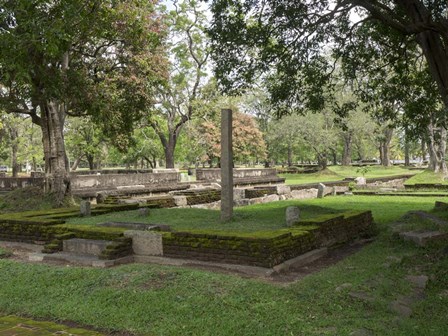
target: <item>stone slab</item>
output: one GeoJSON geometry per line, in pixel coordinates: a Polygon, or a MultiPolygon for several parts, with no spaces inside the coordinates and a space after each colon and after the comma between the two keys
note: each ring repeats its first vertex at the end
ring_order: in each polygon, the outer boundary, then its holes
{"type": "Polygon", "coordinates": [[[319,249],[316,249],[308,252],[292,259],[286,261],[280,264],[273,267],[274,272],[279,273],[297,269],[313,262],[325,256],[328,252],[328,248],[323,248],[319,249]]]}
{"type": "Polygon", "coordinates": [[[132,238],[132,246],[133,250],[136,255],[153,256],[163,256],[163,247],[162,236],[160,233],[144,231],[130,230],[124,232],[124,236],[127,237],[132,238]]]}
{"type": "Polygon", "coordinates": [[[267,278],[273,275],[273,270],[269,268],[266,268],[254,266],[231,264],[218,263],[201,261],[188,259],[183,259],[162,257],[156,256],[147,256],[135,255],[134,258],[135,262],[140,263],[146,263],[164,265],[178,266],[201,267],[201,268],[205,267],[218,270],[229,271],[245,275],[259,277],[265,277],[267,278]]]}
{"type": "Polygon", "coordinates": [[[38,253],[34,253],[29,255],[29,260],[34,262],[55,261],[62,262],[70,264],[103,268],[134,262],[134,256],[126,256],[121,258],[110,260],[102,260],[97,257],[93,256],[85,255],[80,255],[64,252],[60,252],[52,254],[38,253]]]}
{"type": "Polygon", "coordinates": [[[105,250],[107,246],[111,245],[113,243],[112,241],[100,240],[83,239],[77,238],[65,240],[63,242],[63,251],[66,252],[81,255],[94,256],[98,256],[105,250]]]}
{"type": "Polygon", "coordinates": [[[406,241],[411,241],[415,243],[416,245],[421,246],[426,246],[428,243],[433,242],[440,240],[448,240],[448,233],[437,231],[418,232],[414,231],[409,231],[411,232],[403,232],[399,233],[399,236],[406,241]]]}

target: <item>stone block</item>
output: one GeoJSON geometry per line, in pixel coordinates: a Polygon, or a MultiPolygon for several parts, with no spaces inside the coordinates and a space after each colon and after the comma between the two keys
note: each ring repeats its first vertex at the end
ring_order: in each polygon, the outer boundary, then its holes
{"type": "Polygon", "coordinates": [[[162,235],[159,233],[144,231],[129,230],[124,232],[124,236],[127,237],[132,238],[132,246],[133,250],[136,255],[153,256],[163,256],[163,246],[162,235]]]}
{"type": "Polygon", "coordinates": [[[83,200],[80,203],[80,214],[82,217],[86,217],[91,215],[91,202],[83,200]]]}
{"type": "Polygon", "coordinates": [[[312,189],[296,190],[291,191],[291,198],[294,199],[305,199],[316,198],[317,196],[317,189],[313,188],[312,189]]]}
{"type": "Polygon", "coordinates": [[[238,201],[245,198],[245,189],[239,188],[234,188],[233,191],[233,196],[234,202],[238,201]]]}
{"type": "Polygon", "coordinates": [[[176,206],[181,207],[186,206],[188,205],[187,198],[186,196],[174,196],[173,198],[175,202],[176,206]]]}
{"type": "Polygon", "coordinates": [[[283,185],[279,185],[277,186],[276,187],[276,191],[278,195],[286,195],[291,193],[291,188],[289,186],[283,185]]]}
{"type": "Polygon", "coordinates": [[[365,177],[358,177],[354,179],[356,180],[355,181],[357,185],[365,185],[367,184],[366,179],[365,177]]]}
{"type": "Polygon", "coordinates": [[[290,206],[286,208],[286,215],[285,213],[286,219],[286,224],[288,227],[292,226],[300,220],[300,211],[299,207],[295,206],[290,206]]]}
{"type": "Polygon", "coordinates": [[[234,206],[245,206],[250,205],[250,199],[249,199],[243,198],[245,199],[235,200],[234,201],[234,206]]]}
{"type": "Polygon", "coordinates": [[[317,198],[323,198],[325,194],[325,185],[321,183],[318,184],[318,189],[317,198]]]}
{"type": "Polygon", "coordinates": [[[276,194],[272,194],[274,195],[268,195],[262,198],[262,202],[260,203],[268,203],[272,202],[279,201],[279,196],[276,194]]]}

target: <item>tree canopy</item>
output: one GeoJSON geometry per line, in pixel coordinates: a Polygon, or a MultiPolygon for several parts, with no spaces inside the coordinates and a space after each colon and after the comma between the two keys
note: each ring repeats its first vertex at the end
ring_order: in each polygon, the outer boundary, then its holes
{"type": "Polygon", "coordinates": [[[216,62],[216,73],[222,88],[229,92],[242,89],[261,77],[267,83],[272,99],[280,107],[321,109],[325,101],[323,94],[335,70],[335,60],[340,59],[345,61],[352,73],[368,69],[372,74],[380,69],[374,65],[376,60],[381,59],[381,65],[386,64],[399,74],[403,74],[407,68],[406,64],[414,64],[421,56],[425,61],[425,66],[437,88],[441,101],[448,107],[448,56],[447,52],[448,32],[448,20],[446,16],[448,5],[446,1],[400,0],[389,1],[377,0],[300,1],[282,0],[278,1],[254,0],[214,0],[212,4],[213,18],[211,30],[213,56],[216,62]]]}

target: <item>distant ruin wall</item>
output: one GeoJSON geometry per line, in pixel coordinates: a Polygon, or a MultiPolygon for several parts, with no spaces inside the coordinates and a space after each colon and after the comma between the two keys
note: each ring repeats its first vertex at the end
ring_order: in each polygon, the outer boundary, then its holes
{"type": "MultiPolygon", "coordinates": [[[[236,179],[248,178],[271,177],[276,177],[277,173],[276,169],[271,169],[233,169],[233,177],[236,179]]],[[[215,181],[221,179],[220,170],[219,168],[211,168],[207,169],[196,169],[196,177],[197,181],[215,181]]]]}
{"type": "Polygon", "coordinates": [[[0,191],[8,191],[20,188],[30,187],[31,186],[44,187],[44,178],[19,177],[18,178],[6,177],[1,177],[0,180],[0,191]]]}
{"type": "MultiPolygon", "coordinates": [[[[75,174],[71,176],[71,188],[75,190],[92,188],[99,189],[112,189],[123,186],[148,185],[159,185],[174,184],[180,182],[180,173],[176,172],[166,172],[162,173],[142,173],[104,174],[98,173],[94,175],[81,175],[75,174]]],[[[0,177],[0,191],[6,191],[33,186],[44,187],[45,178],[41,177],[36,178],[26,177],[15,178],[7,177],[0,177]]]]}
{"type": "Polygon", "coordinates": [[[123,186],[143,185],[176,183],[180,181],[180,173],[174,172],[168,172],[164,173],[147,173],[125,174],[78,175],[72,176],[71,179],[71,186],[73,190],[79,189],[92,188],[101,189],[105,189],[123,186]]]}

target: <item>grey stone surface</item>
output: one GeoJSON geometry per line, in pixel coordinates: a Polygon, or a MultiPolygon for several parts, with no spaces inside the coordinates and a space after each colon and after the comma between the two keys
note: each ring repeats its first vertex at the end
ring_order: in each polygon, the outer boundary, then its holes
{"type": "Polygon", "coordinates": [[[408,280],[414,288],[421,289],[425,289],[427,285],[428,280],[429,280],[428,276],[424,275],[408,275],[407,277],[406,275],[406,280],[408,280]]]}
{"type": "Polygon", "coordinates": [[[234,205],[237,206],[245,206],[250,205],[250,199],[242,199],[234,201],[234,205]]]}
{"type": "Polygon", "coordinates": [[[365,185],[367,184],[366,179],[365,177],[358,177],[354,179],[356,180],[355,181],[357,185],[365,185]]]}
{"type": "Polygon", "coordinates": [[[163,249],[162,236],[160,233],[144,231],[130,230],[124,232],[125,237],[129,237],[132,238],[132,246],[133,250],[136,255],[151,256],[163,256],[163,249]]]}
{"type": "Polygon", "coordinates": [[[332,189],[332,193],[331,191],[332,196],[336,196],[337,195],[337,191],[336,187],[333,186],[332,189]]]}
{"type": "Polygon", "coordinates": [[[317,198],[323,198],[325,193],[325,185],[321,183],[318,184],[318,189],[317,198]]]}
{"type": "Polygon", "coordinates": [[[291,188],[289,186],[285,185],[279,185],[277,186],[276,187],[276,191],[278,195],[286,195],[291,193],[291,188]]]}
{"type": "Polygon", "coordinates": [[[299,190],[292,190],[291,193],[291,198],[294,199],[307,199],[316,198],[318,193],[317,189],[313,188],[309,189],[299,190]]]}
{"type": "Polygon", "coordinates": [[[231,220],[233,216],[233,159],[232,136],[232,110],[228,109],[221,109],[221,162],[220,160],[221,167],[221,221],[226,222],[231,220]]]}
{"type": "Polygon", "coordinates": [[[83,239],[77,238],[65,240],[63,242],[63,251],[65,252],[83,255],[98,256],[105,250],[107,246],[112,244],[112,241],[100,240],[83,239]]]}
{"type": "Polygon", "coordinates": [[[405,305],[404,303],[399,300],[394,300],[396,301],[391,302],[390,307],[391,311],[392,311],[397,314],[401,317],[407,318],[411,316],[413,311],[412,310],[409,306],[405,305]]]}
{"type": "Polygon", "coordinates": [[[374,298],[372,297],[367,293],[363,291],[352,291],[347,294],[350,296],[350,297],[358,300],[370,303],[374,302],[374,298]]]}
{"type": "Polygon", "coordinates": [[[175,202],[176,206],[180,207],[184,207],[188,205],[187,201],[187,197],[185,196],[174,196],[173,198],[175,202]]]}
{"type": "Polygon", "coordinates": [[[245,198],[245,189],[241,188],[234,188],[233,191],[233,198],[234,202],[240,201],[240,200],[245,198]]]}
{"type": "Polygon", "coordinates": [[[273,195],[268,195],[264,197],[262,197],[262,203],[268,203],[278,201],[280,200],[279,195],[275,194],[271,194],[273,195]]]}
{"type": "Polygon", "coordinates": [[[107,223],[103,223],[97,224],[97,226],[106,227],[113,227],[126,228],[130,230],[148,230],[146,231],[159,229],[167,231],[166,230],[167,225],[152,224],[133,222],[105,222],[107,223]]]}
{"type": "Polygon", "coordinates": [[[82,217],[86,217],[91,215],[91,203],[88,201],[82,200],[80,203],[80,214],[82,217]]]}
{"type": "Polygon", "coordinates": [[[296,270],[321,258],[325,256],[328,252],[328,248],[323,248],[319,249],[313,250],[296,257],[288,260],[280,264],[273,267],[273,271],[276,273],[280,273],[285,272],[291,270],[296,270]]]}
{"type": "Polygon", "coordinates": [[[285,213],[286,221],[286,225],[289,227],[298,222],[299,222],[300,218],[300,211],[299,207],[295,206],[289,206],[288,208],[287,206],[285,213]]]}
{"type": "Polygon", "coordinates": [[[130,189],[128,190],[139,189],[144,189],[145,187],[145,185],[125,185],[123,186],[117,186],[116,189],[119,190],[126,190],[130,189]]]}
{"type": "Polygon", "coordinates": [[[39,262],[48,261],[53,261],[61,262],[69,264],[95,267],[102,268],[110,267],[123,264],[130,263],[134,262],[134,256],[128,256],[116,259],[110,260],[102,260],[95,256],[83,255],[78,255],[70,253],[64,252],[57,253],[49,254],[39,253],[29,254],[29,261],[39,262]]]}
{"type": "Polygon", "coordinates": [[[411,241],[415,243],[416,245],[421,246],[426,246],[428,243],[440,240],[448,240],[448,233],[437,231],[432,231],[422,232],[412,231],[410,232],[403,232],[399,233],[399,236],[406,241],[411,241]]]}

